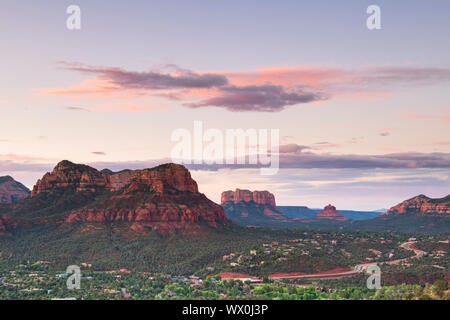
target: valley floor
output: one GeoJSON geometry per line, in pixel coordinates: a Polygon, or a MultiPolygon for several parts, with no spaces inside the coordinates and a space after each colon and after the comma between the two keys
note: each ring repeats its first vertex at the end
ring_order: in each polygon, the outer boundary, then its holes
{"type": "MultiPolygon", "coordinates": [[[[18,252],[10,251],[3,241],[0,257],[0,299],[168,299],[299,299],[448,299],[448,283],[450,279],[449,236],[422,236],[415,239],[405,235],[386,233],[327,232],[311,231],[279,231],[240,229],[230,233],[208,234],[204,239],[195,239],[149,235],[144,241],[150,247],[141,247],[143,239],[138,242],[125,242],[127,253],[133,252],[138,248],[155,254],[149,264],[136,267],[133,262],[146,261],[142,258],[138,260],[111,259],[104,257],[112,265],[99,264],[102,260],[95,254],[67,259],[67,264],[79,265],[81,273],[80,289],[68,290],[67,283],[73,280],[73,274],[69,272],[50,256],[41,255],[41,259],[17,258],[18,252]],[[377,264],[381,270],[381,290],[368,289],[366,268],[377,264]],[[176,250],[182,248],[183,252],[176,250]]],[[[112,242],[107,247],[114,246],[116,242],[112,242]]]]}

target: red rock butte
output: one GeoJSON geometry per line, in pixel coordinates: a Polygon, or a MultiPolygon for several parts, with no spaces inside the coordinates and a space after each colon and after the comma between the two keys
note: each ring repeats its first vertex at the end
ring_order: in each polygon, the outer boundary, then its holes
{"type": "Polygon", "coordinates": [[[52,172],[45,174],[42,178],[38,180],[31,193],[32,198],[42,193],[49,193],[55,190],[61,189],[72,188],[77,192],[84,191],[93,192],[99,189],[104,189],[106,188],[113,189],[110,182],[109,176],[105,175],[93,168],[85,165],[75,164],[69,161],[65,160],[60,162],[59,162],[52,172]]]}
{"type": "Polygon", "coordinates": [[[430,198],[424,195],[420,195],[405,201],[393,207],[386,213],[387,215],[394,214],[403,214],[412,213],[422,215],[435,215],[450,216],[450,195],[443,198],[435,199],[430,198]]]}
{"type": "Polygon", "coordinates": [[[212,227],[217,227],[216,222],[221,221],[225,223],[231,222],[226,218],[223,208],[210,200],[204,194],[199,193],[197,184],[192,178],[189,172],[184,166],[172,163],[161,165],[155,168],[131,171],[127,170],[116,173],[109,170],[99,171],[89,166],[77,164],[65,160],[59,163],[52,172],[45,174],[34,187],[31,195],[32,199],[43,193],[52,193],[56,191],[66,190],[71,194],[76,193],[93,194],[97,200],[93,203],[71,211],[65,218],[66,223],[86,222],[128,221],[133,223],[132,228],[136,231],[143,231],[145,227],[166,231],[184,228],[191,224],[203,223],[212,227]]]}
{"type": "Polygon", "coordinates": [[[335,207],[330,204],[324,208],[324,210],[317,214],[316,219],[328,219],[332,220],[345,221],[349,219],[345,217],[340,214],[336,209],[336,207],[335,207]]]}
{"type": "Polygon", "coordinates": [[[226,202],[231,201],[235,203],[244,202],[250,202],[252,201],[256,203],[265,205],[269,205],[276,208],[276,204],[274,195],[267,191],[253,191],[237,189],[234,191],[226,191],[222,193],[221,198],[221,203],[223,204],[226,202]]]}

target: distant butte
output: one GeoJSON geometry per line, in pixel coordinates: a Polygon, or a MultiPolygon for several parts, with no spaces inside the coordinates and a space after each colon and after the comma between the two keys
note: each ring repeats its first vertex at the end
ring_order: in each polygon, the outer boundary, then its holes
{"type": "Polygon", "coordinates": [[[316,219],[327,219],[332,220],[345,221],[349,219],[345,217],[340,214],[336,209],[336,207],[335,207],[330,204],[329,203],[321,212],[317,214],[316,219]]]}

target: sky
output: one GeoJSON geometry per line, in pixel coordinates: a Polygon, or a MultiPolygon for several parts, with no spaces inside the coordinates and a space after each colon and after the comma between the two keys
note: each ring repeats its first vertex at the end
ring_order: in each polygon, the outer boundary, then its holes
{"type": "Polygon", "coordinates": [[[62,159],[91,165],[99,169],[139,169],[170,161],[174,142],[170,139],[174,131],[182,128],[193,131],[194,121],[202,121],[204,127],[224,131],[228,129],[278,129],[280,133],[280,169],[276,175],[262,176],[259,169],[243,165],[223,167],[204,165],[188,166],[201,191],[214,201],[220,201],[220,192],[237,188],[272,191],[279,205],[305,205],[316,208],[330,203],[341,209],[373,210],[388,207],[419,194],[440,198],[450,193],[450,19],[450,3],[444,0],[424,1],[250,1],[81,1],[15,1],[3,0],[0,12],[0,175],[10,175],[31,188],[38,179],[62,159]],[[81,30],[69,30],[66,25],[68,6],[74,4],[81,8],[81,30]],[[381,10],[381,29],[369,30],[366,25],[368,5],[377,4],[381,10]]]}

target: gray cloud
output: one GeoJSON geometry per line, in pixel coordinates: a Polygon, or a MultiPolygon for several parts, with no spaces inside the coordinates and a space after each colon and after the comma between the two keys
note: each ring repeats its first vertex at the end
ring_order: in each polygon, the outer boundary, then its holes
{"type": "Polygon", "coordinates": [[[379,67],[371,67],[362,70],[357,78],[362,83],[392,84],[432,84],[450,80],[450,69],[442,68],[421,67],[411,66],[383,66],[379,67]]]}
{"type": "Polygon", "coordinates": [[[34,163],[24,162],[9,160],[0,160],[0,173],[5,174],[11,172],[44,172],[51,171],[51,170],[54,166],[53,164],[45,163],[34,163]]]}
{"type": "Polygon", "coordinates": [[[304,151],[302,150],[307,150],[311,148],[309,147],[304,145],[300,145],[292,143],[293,144],[280,145],[279,148],[279,152],[280,154],[285,153],[296,153],[304,151]]]}
{"type": "MultiPolygon", "coordinates": [[[[103,79],[108,80],[124,89],[181,89],[210,88],[222,86],[227,84],[228,80],[224,75],[216,74],[199,74],[192,71],[176,68],[177,73],[174,75],[168,73],[164,73],[156,71],[145,71],[141,72],[129,71],[120,68],[110,67],[91,66],[81,63],[74,63],[60,62],[65,69],[98,76],[103,79]]],[[[172,64],[170,67],[175,68],[172,64]]]]}
{"type": "Polygon", "coordinates": [[[204,100],[197,103],[189,103],[184,105],[191,108],[210,107],[221,107],[231,111],[248,111],[271,112],[282,111],[285,107],[298,104],[303,104],[326,99],[325,95],[318,92],[314,93],[299,89],[288,91],[282,86],[267,84],[262,85],[246,86],[228,86],[220,88],[221,94],[220,96],[204,100]]]}
{"type": "Polygon", "coordinates": [[[91,111],[87,109],[82,107],[66,107],[65,109],[69,111],[83,111],[88,112],[91,111]]]}
{"type": "Polygon", "coordinates": [[[280,156],[280,167],[284,168],[365,168],[369,169],[374,168],[450,168],[450,154],[446,153],[431,153],[427,154],[421,153],[403,153],[379,155],[345,155],[317,154],[308,152],[297,154],[285,154],[280,156]]]}
{"type": "MultiPolygon", "coordinates": [[[[311,152],[294,152],[295,149],[300,150],[303,146],[291,146],[283,148],[285,152],[279,154],[280,168],[325,169],[405,169],[414,170],[412,169],[436,168],[450,168],[450,153],[403,153],[379,155],[347,155],[319,154],[311,152]]],[[[173,161],[168,158],[158,160],[123,162],[95,162],[88,164],[100,169],[109,168],[114,171],[126,169],[137,169],[148,168],[173,161]]],[[[187,164],[186,167],[192,170],[203,170],[214,171],[225,168],[235,169],[244,168],[260,168],[260,165],[240,165],[214,164],[210,165],[202,164],[187,164]]]]}
{"type": "MultiPolygon", "coordinates": [[[[379,155],[346,155],[318,154],[310,152],[280,153],[280,168],[300,168],[337,169],[341,168],[354,169],[369,169],[384,168],[397,169],[446,168],[450,168],[450,153],[403,153],[379,155]]],[[[116,171],[127,169],[136,169],[151,168],[161,164],[173,162],[170,158],[157,159],[142,161],[106,162],[91,162],[87,164],[100,170],[106,168],[116,171]]],[[[38,172],[44,172],[52,170],[56,163],[28,162],[12,160],[0,160],[0,172],[4,173],[21,171],[38,172]]],[[[229,168],[233,169],[244,168],[260,168],[260,165],[218,165],[192,164],[185,166],[192,170],[210,170],[214,171],[223,168],[229,168]]],[[[285,151],[289,151],[291,147],[287,147],[285,151]]],[[[291,151],[297,147],[292,147],[291,151]]]]}
{"type": "MultiPolygon", "coordinates": [[[[187,102],[183,105],[190,108],[211,107],[218,107],[234,112],[248,111],[253,112],[278,112],[290,106],[328,99],[341,93],[366,92],[372,92],[376,93],[380,90],[392,90],[397,86],[441,84],[450,80],[450,69],[409,66],[383,66],[363,68],[356,70],[326,67],[309,70],[299,69],[294,67],[290,70],[282,70],[271,75],[273,79],[265,79],[263,83],[237,86],[232,84],[224,74],[214,73],[202,73],[184,69],[174,65],[165,65],[162,69],[174,72],[164,72],[160,70],[140,71],[131,71],[116,67],[100,66],[93,66],[82,63],[71,63],[60,61],[59,64],[65,69],[95,76],[109,82],[114,85],[103,89],[114,90],[140,89],[149,91],[154,90],[166,90],[170,92],[153,92],[152,94],[174,100],[183,100],[190,95],[185,95],[191,89],[217,89],[219,95],[213,96],[206,96],[194,102],[187,102]],[[277,78],[287,78],[292,80],[290,85],[276,85],[277,78]],[[317,82],[313,89],[305,79],[310,77],[316,78],[317,82]]],[[[230,78],[239,76],[239,72],[228,72],[230,78]]],[[[258,77],[258,70],[253,75],[258,77]]]]}

